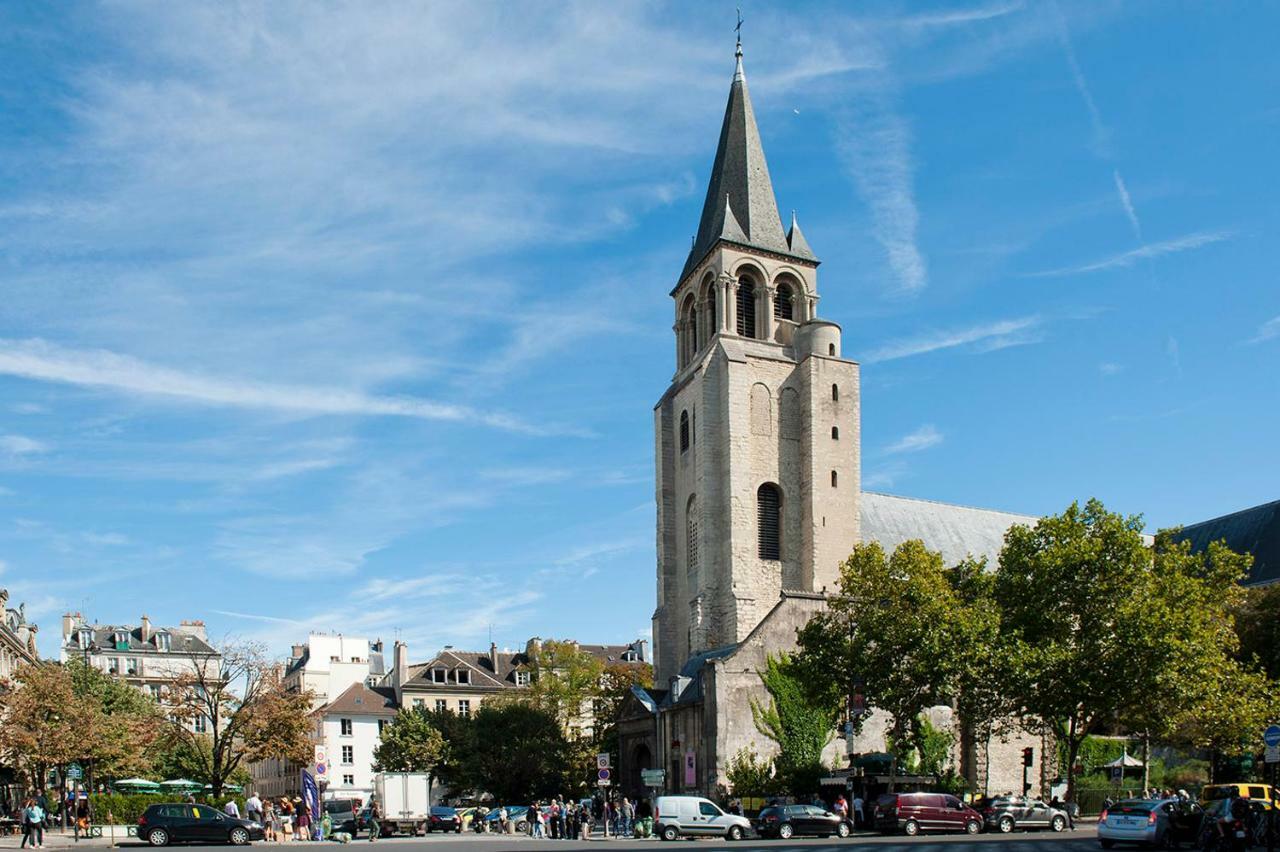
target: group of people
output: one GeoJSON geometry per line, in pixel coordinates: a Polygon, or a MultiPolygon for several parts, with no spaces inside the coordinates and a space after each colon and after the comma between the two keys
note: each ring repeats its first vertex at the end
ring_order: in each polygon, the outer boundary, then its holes
{"type": "Polygon", "coordinates": [[[846,800],[844,794],[839,794],[832,806],[832,812],[848,822],[854,828],[862,828],[867,824],[864,811],[865,803],[860,793],[854,793],[851,803],[846,800]]]}
{"type": "Polygon", "coordinates": [[[30,798],[23,802],[21,810],[21,819],[23,839],[20,847],[25,848],[29,845],[35,848],[44,848],[44,831],[46,816],[46,812],[40,800],[34,798],[30,798]]]}
{"type": "MultiPolygon", "coordinates": [[[[245,802],[245,818],[259,823],[263,826],[265,839],[272,842],[317,840],[327,838],[332,830],[329,817],[326,812],[319,821],[315,820],[308,802],[300,797],[261,800],[254,792],[245,802]]],[[[240,818],[239,806],[230,798],[222,808],[229,817],[240,818]]]]}
{"type": "MultiPolygon", "coordinates": [[[[527,818],[530,835],[536,838],[561,839],[589,839],[594,826],[600,824],[606,836],[626,837],[632,835],[636,820],[645,816],[643,812],[644,803],[634,803],[625,797],[618,803],[597,799],[593,804],[586,801],[576,803],[558,796],[546,804],[534,801],[527,818]]],[[[505,823],[500,811],[499,821],[505,832],[505,823]]]]}

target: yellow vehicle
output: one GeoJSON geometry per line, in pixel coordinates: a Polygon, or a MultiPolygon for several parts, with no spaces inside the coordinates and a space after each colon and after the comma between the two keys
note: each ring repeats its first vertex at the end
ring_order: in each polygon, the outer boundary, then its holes
{"type": "Polygon", "coordinates": [[[1202,789],[1200,799],[1203,806],[1215,801],[1235,797],[1262,802],[1265,808],[1270,809],[1272,805],[1273,790],[1271,785],[1254,783],[1236,783],[1232,784],[1223,784],[1207,785],[1202,789]]]}

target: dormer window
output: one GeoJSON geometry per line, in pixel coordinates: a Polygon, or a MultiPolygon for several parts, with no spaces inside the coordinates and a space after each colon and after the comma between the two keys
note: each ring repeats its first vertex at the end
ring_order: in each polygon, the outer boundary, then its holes
{"type": "Polygon", "coordinates": [[[446,670],[442,668],[432,669],[432,683],[442,684],[446,683],[446,670]]]}
{"type": "Polygon", "coordinates": [[[123,631],[115,631],[113,634],[113,642],[117,650],[128,649],[128,639],[127,634],[123,631]]]}
{"type": "Polygon", "coordinates": [[[92,641],[92,632],[88,629],[82,629],[78,631],[78,642],[81,648],[88,648],[92,641]]]}
{"type": "Polygon", "coordinates": [[[156,645],[159,650],[168,652],[171,648],[171,635],[165,632],[156,633],[155,639],[156,645]]]}
{"type": "Polygon", "coordinates": [[[456,682],[459,684],[471,684],[470,670],[466,669],[458,669],[456,672],[456,682]]]}
{"type": "Polygon", "coordinates": [[[518,687],[525,687],[529,686],[531,676],[529,671],[517,671],[515,674],[515,682],[518,687]]]}
{"type": "Polygon", "coordinates": [[[634,650],[629,649],[624,652],[621,658],[623,662],[637,662],[637,656],[634,650]]]}

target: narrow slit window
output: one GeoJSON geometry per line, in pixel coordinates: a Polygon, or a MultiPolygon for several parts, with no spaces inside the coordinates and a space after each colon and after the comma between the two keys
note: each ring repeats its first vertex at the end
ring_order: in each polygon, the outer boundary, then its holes
{"type": "Polygon", "coordinates": [[[758,557],[766,560],[777,560],[781,559],[780,523],[781,495],[777,485],[770,483],[766,483],[758,489],[757,499],[758,521],[758,557]]]}
{"type": "Polygon", "coordinates": [[[839,440],[839,429],[836,425],[831,428],[831,438],[834,440],[839,440]]]}
{"type": "Polygon", "coordinates": [[[834,488],[838,486],[838,475],[837,471],[832,470],[830,475],[830,479],[831,485],[834,488]]]}
{"type": "Polygon", "coordinates": [[[829,355],[834,357],[836,354],[836,348],[833,343],[829,345],[829,355]]]}
{"type": "Polygon", "coordinates": [[[839,401],[839,390],[838,385],[834,384],[833,383],[831,392],[833,401],[839,401]]]}
{"type": "Polygon", "coordinates": [[[689,416],[687,411],[682,411],[680,417],[680,435],[679,439],[680,443],[680,450],[682,453],[688,450],[690,442],[690,431],[689,416]]]}

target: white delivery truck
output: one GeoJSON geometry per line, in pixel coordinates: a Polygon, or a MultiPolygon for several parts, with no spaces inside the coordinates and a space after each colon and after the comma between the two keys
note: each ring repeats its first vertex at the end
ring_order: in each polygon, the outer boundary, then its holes
{"type": "Polygon", "coordinates": [[[415,835],[424,835],[430,813],[431,789],[430,777],[427,773],[381,772],[374,775],[374,795],[379,807],[381,832],[384,836],[397,833],[415,835]]]}

